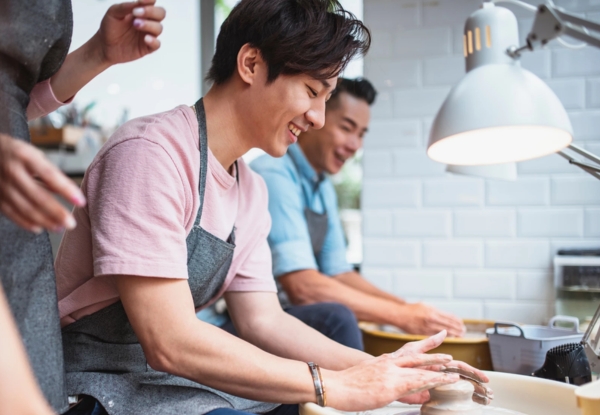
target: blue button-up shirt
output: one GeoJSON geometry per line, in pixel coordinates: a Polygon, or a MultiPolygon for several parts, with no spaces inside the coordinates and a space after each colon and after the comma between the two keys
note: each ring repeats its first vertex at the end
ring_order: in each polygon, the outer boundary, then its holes
{"type": "Polygon", "coordinates": [[[326,275],[332,276],[353,270],[346,258],[346,243],[338,212],[336,194],[331,180],[326,176],[319,176],[311,165],[298,145],[291,145],[286,155],[280,158],[264,155],[253,161],[250,165],[252,169],[262,176],[266,183],[269,195],[269,209],[272,220],[272,227],[268,239],[272,254],[274,276],[277,277],[290,272],[306,269],[315,269],[326,275]],[[304,212],[305,206],[318,213],[328,212],[328,228],[322,249],[318,256],[313,253],[312,245],[304,212]]]}

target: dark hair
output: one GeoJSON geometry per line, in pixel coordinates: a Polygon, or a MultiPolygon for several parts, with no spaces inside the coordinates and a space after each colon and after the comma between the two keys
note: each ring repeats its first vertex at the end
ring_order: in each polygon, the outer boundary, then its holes
{"type": "Polygon", "coordinates": [[[339,78],[337,86],[327,103],[327,109],[333,109],[338,106],[340,93],[347,93],[356,98],[364,100],[370,105],[372,105],[376,98],[377,92],[371,83],[367,80],[363,78],[350,79],[344,78],[339,78]]]}
{"type": "Polygon", "coordinates": [[[237,66],[237,56],[242,46],[247,43],[259,49],[268,66],[268,82],[272,82],[281,74],[291,75],[306,74],[320,80],[337,76],[354,56],[366,53],[370,47],[371,36],[367,27],[351,13],[343,9],[337,0],[242,0],[233,9],[221,27],[217,40],[215,53],[207,78],[217,84],[222,84],[232,76],[237,66]]]}

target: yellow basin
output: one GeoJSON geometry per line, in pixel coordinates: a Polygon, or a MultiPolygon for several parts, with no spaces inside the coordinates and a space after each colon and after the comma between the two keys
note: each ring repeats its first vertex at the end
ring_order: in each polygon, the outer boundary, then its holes
{"type": "MultiPolygon", "coordinates": [[[[493,327],[494,322],[486,320],[469,320],[467,319],[463,321],[467,327],[467,333],[481,333],[480,337],[448,338],[436,349],[431,352],[438,353],[443,353],[452,355],[454,359],[464,361],[472,366],[482,370],[493,370],[488,340],[485,336],[485,329],[493,327]]],[[[381,326],[373,323],[362,322],[358,324],[362,331],[365,350],[366,352],[375,356],[393,352],[409,342],[425,339],[428,336],[418,335],[414,335],[391,332],[382,330],[381,326]]]]}

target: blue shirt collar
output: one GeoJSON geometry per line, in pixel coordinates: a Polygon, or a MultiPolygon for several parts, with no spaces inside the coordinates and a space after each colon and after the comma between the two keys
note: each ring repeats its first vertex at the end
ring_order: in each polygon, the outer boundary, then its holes
{"type": "Polygon", "coordinates": [[[288,149],[288,153],[294,163],[295,164],[300,175],[307,180],[317,186],[326,177],[322,174],[318,174],[312,166],[306,157],[301,148],[297,143],[291,145],[288,149]]]}

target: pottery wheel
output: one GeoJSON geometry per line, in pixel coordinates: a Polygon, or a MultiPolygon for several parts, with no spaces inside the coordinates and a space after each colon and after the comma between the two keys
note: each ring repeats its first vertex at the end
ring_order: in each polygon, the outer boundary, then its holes
{"type": "Polygon", "coordinates": [[[420,410],[412,410],[400,412],[394,415],[527,415],[510,410],[477,404],[471,399],[475,388],[469,381],[461,380],[455,383],[438,387],[430,390],[431,397],[429,401],[422,405],[420,410]]]}

